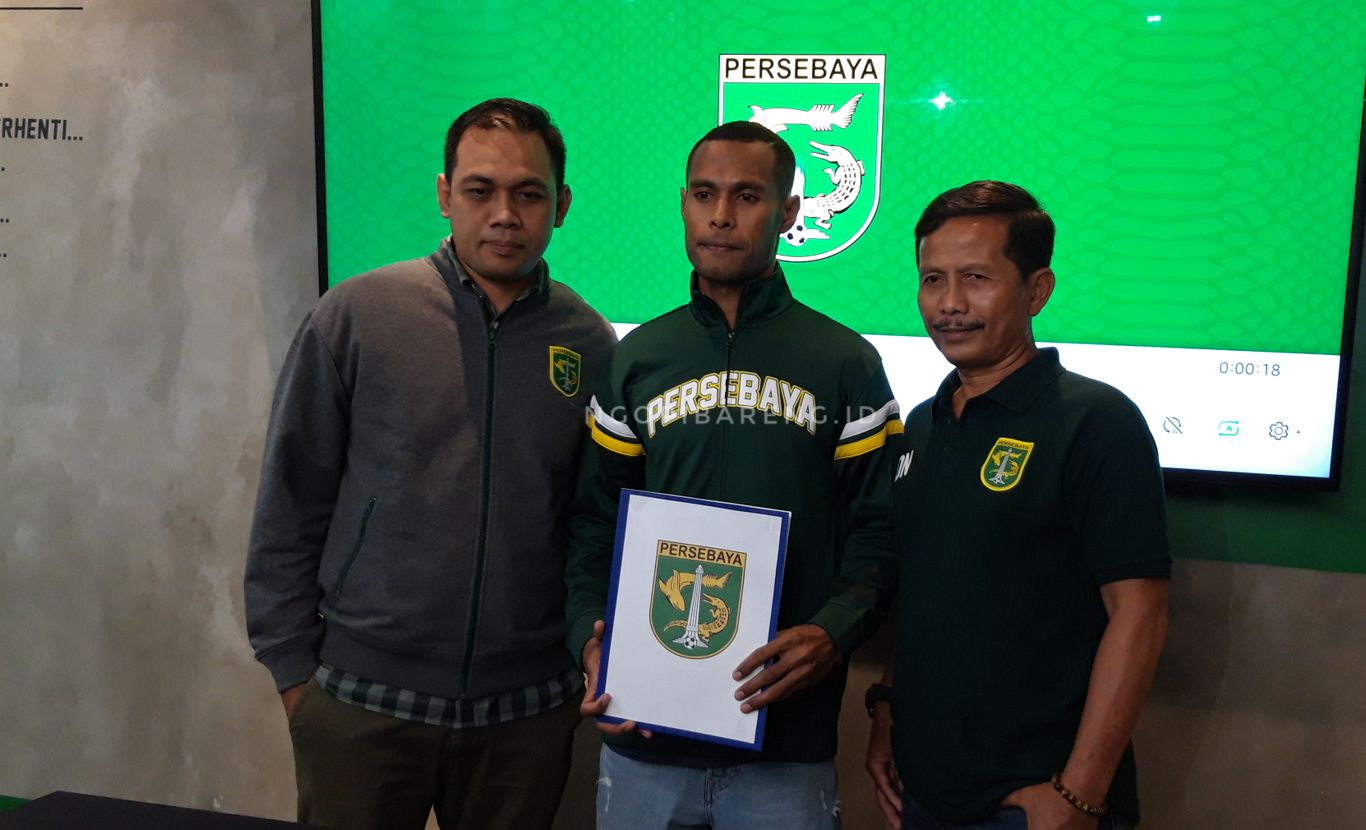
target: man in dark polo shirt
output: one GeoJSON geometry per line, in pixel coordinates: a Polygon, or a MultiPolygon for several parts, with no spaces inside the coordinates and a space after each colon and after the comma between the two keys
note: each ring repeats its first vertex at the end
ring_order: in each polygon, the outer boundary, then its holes
{"type": "Polygon", "coordinates": [[[1053,222],[1029,193],[1015,185],[986,181],[955,188],[933,199],[916,226],[920,313],[935,345],[955,367],[933,398],[912,410],[895,475],[893,512],[900,579],[895,659],[881,683],[868,691],[873,727],[867,762],[882,809],[895,828],[1054,829],[1131,828],[1139,819],[1131,738],[1165,639],[1169,566],[1163,486],[1155,446],[1138,409],[1120,391],[1063,369],[1056,350],[1036,347],[1031,323],[1053,292],[1053,222]]]}

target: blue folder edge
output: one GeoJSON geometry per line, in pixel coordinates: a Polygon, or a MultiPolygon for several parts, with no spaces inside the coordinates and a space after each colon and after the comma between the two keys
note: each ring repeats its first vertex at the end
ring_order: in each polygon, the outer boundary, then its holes
{"type": "MultiPolygon", "coordinates": [[[[595,697],[600,697],[604,691],[609,670],[612,636],[611,622],[615,617],[627,514],[631,498],[638,497],[697,504],[778,517],[781,522],[780,540],[773,589],[775,600],[768,625],[768,640],[772,641],[776,634],[776,627],[783,578],[790,521],[790,512],[781,510],[624,488],[620,496],[611,578],[606,616],[607,627],[603,643],[595,697]]],[[[677,728],[636,721],[637,728],[651,731],[757,751],[762,748],[765,731],[768,708],[764,707],[757,712],[757,723],[754,742],[739,741],[677,728]]],[[[594,719],[599,722],[617,724],[625,722],[623,718],[604,715],[594,719]]]]}

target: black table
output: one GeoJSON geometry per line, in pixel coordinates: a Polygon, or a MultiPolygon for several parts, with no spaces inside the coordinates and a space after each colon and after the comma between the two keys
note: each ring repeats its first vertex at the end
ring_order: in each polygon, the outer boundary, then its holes
{"type": "Polygon", "coordinates": [[[0,830],[280,830],[305,828],[309,825],[139,802],[59,791],[39,798],[0,814],[0,830]]]}

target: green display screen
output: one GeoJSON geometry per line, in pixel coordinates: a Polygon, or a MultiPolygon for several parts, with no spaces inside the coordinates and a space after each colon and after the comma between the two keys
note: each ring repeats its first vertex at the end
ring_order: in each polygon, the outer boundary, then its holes
{"type": "Polygon", "coordinates": [[[786,273],[799,299],[866,334],[924,337],[916,307],[913,226],[928,200],[947,188],[988,177],[1020,183],[1037,195],[1058,223],[1055,294],[1034,328],[1039,340],[1064,343],[1338,356],[1343,339],[1366,74],[1366,3],[1265,0],[1072,0],[1044,3],[937,0],[859,3],[605,0],[593,3],[321,0],[320,21],[328,282],[432,251],[449,229],[437,210],[435,192],[445,131],[457,113],[490,96],[520,97],[546,107],[565,134],[574,205],[546,255],[553,271],[614,322],[641,323],[686,301],[688,275],[678,203],[687,153],[695,140],[721,120],[752,119],[782,129],[802,168],[804,238],[779,243],[786,273]]]}

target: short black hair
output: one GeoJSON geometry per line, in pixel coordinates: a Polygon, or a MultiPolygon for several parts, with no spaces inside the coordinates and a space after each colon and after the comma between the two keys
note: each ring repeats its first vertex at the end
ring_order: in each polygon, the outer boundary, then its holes
{"type": "Polygon", "coordinates": [[[1000,216],[1007,219],[1008,227],[1004,255],[1016,265],[1023,278],[1051,264],[1055,234],[1054,222],[1033,195],[1019,185],[993,180],[982,180],[973,182],[948,190],[934,198],[925,209],[915,227],[916,260],[919,264],[919,246],[923,238],[938,230],[949,219],[965,216],[1000,216]]]}
{"type": "Polygon", "coordinates": [[[447,131],[444,150],[444,171],[448,181],[455,167],[457,147],[465,132],[472,127],[484,129],[500,128],[537,134],[542,138],[550,156],[557,188],[564,187],[565,181],[566,152],[562,134],[545,109],[534,104],[511,98],[496,98],[482,102],[458,116],[447,131]]]}
{"type": "Polygon", "coordinates": [[[775,133],[758,123],[746,121],[732,121],[713,128],[695,143],[689,154],[685,171],[685,177],[690,170],[692,160],[702,144],[712,141],[725,141],[745,143],[761,143],[770,146],[775,156],[774,173],[774,180],[778,187],[778,196],[785,198],[791,193],[796,166],[795,157],[789,145],[775,133]]]}

